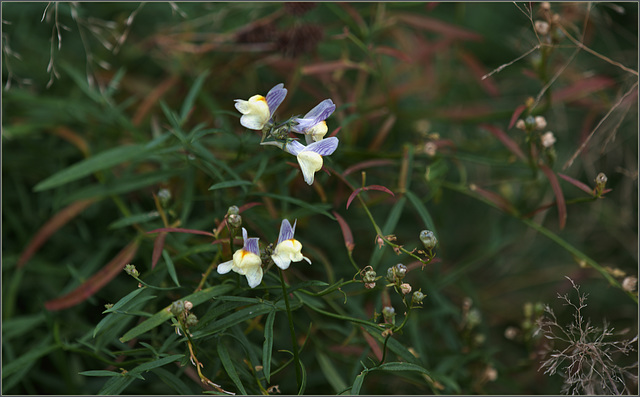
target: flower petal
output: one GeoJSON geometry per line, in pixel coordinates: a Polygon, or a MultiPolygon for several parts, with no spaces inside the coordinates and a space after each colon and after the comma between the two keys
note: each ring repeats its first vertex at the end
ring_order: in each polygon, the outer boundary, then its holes
{"type": "Polygon", "coordinates": [[[263,273],[262,268],[258,266],[251,270],[246,273],[246,277],[249,285],[251,288],[255,288],[257,286],[261,283],[263,277],[263,273]]]}
{"type": "Polygon", "coordinates": [[[217,272],[220,274],[225,274],[232,270],[233,264],[233,260],[231,260],[226,262],[225,262],[218,265],[217,268],[217,272]]]}
{"type": "Polygon", "coordinates": [[[260,255],[259,250],[259,238],[250,238],[245,240],[244,249],[245,250],[259,256],[260,255]]]}
{"type": "Polygon", "coordinates": [[[297,156],[301,151],[305,150],[305,146],[300,143],[297,141],[292,141],[290,142],[289,142],[285,145],[283,150],[293,155],[297,156]]]}
{"type": "MultiPolygon", "coordinates": [[[[301,168],[305,182],[309,185],[313,184],[314,180],[314,173],[321,169],[323,164],[323,160],[321,155],[313,151],[303,150],[297,156],[298,162],[301,168]]],[[[313,144],[321,143],[324,141],[320,141],[313,144]]]]}
{"type": "Polygon", "coordinates": [[[280,83],[272,88],[267,94],[266,99],[268,106],[269,111],[271,116],[273,115],[286,96],[288,90],[284,88],[284,84],[280,83]]]}
{"type": "Polygon", "coordinates": [[[337,137],[332,137],[324,139],[317,142],[312,143],[305,148],[305,152],[307,151],[311,151],[318,154],[322,156],[330,155],[337,149],[339,141],[337,137]]]}
{"type": "Polygon", "coordinates": [[[306,133],[308,129],[315,127],[319,123],[325,120],[335,111],[336,107],[331,99],[326,99],[319,104],[310,111],[302,118],[298,118],[294,119],[299,124],[292,128],[293,131],[299,133],[306,133]]]}
{"type": "Polygon", "coordinates": [[[292,227],[290,223],[287,219],[283,219],[280,230],[278,239],[277,244],[279,244],[283,241],[291,239],[294,237],[295,228],[295,224],[298,220],[294,221],[294,226],[292,227]]]}
{"type": "Polygon", "coordinates": [[[290,266],[291,260],[285,255],[275,255],[275,254],[271,256],[273,260],[276,265],[283,270],[285,270],[290,266]]]}

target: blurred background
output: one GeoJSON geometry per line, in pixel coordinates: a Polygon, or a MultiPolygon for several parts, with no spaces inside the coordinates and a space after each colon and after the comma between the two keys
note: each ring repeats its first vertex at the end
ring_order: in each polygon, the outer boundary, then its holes
{"type": "MultiPolygon", "coordinates": [[[[165,212],[181,227],[209,231],[216,228],[230,205],[261,204],[243,213],[244,226],[263,239],[275,241],[281,218],[298,219],[297,237],[315,264],[298,264],[291,270],[293,279],[333,282],[354,277],[336,212],[351,229],[354,244],[353,257],[360,268],[371,265],[381,277],[399,261],[411,267],[406,280],[426,294],[422,310],[414,310],[402,335],[393,336],[428,370],[450,381],[440,389],[418,374],[387,371],[366,378],[361,394],[558,394],[567,383],[560,373],[550,376],[539,369],[551,348],[564,342],[534,335],[545,304],[552,307],[562,327],[574,321],[574,309],[557,297],[565,293],[578,302],[568,276],[589,296],[582,313],[594,326],[614,328],[605,341],[631,340],[637,335],[638,201],[638,3],[608,3],[408,3],[98,2],[84,3],[2,2],[2,391],[6,394],[95,394],[104,391],[106,378],[78,374],[90,370],[120,371],[114,361],[124,353],[134,365],[143,346],[121,344],[117,339],[136,323],[128,322],[110,336],[95,337],[94,328],[104,317],[104,304],[116,302],[135,288],[137,283],[122,272],[68,308],[50,304],[95,276],[138,235],[163,226],[153,197],[163,188],[172,193],[165,212]],[[243,129],[232,100],[263,94],[282,81],[289,92],[278,112],[282,119],[305,113],[325,98],[332,98],[338,109],[326,122],[341,142],[338,151],[324,162],[331,175],[319,171],[313,186],[306,186],[291,157],[272,147],[259,147],[260,133],[243,129]],[[372,190],[362,194],[379,226],[409,250],[420,245],[419,231],[432,228],[438,238],[437,259],[423,269],[412,259],[376,245],[376,232],[358,200],[345,207],[352,190],[347,186],[385,185],[395,196],[372,190]],[[529,115],[542,117],[555,138],[553,149],[539,153],[554,178],[529,163],[532,136],[516,126],[529,115]],[[608,193],[597,199],[577,186],[579,181],[594,190],[598,173],[606,173],[608,193]],[[99,165],[65,173],[75,163],[101,155],[99,165]],[[253,182],[210,190],[210,186],[234,179],[253,182]],[[559,212],[559,189],[566,204],[566,214],[559,212]]],[[[303,356],[308,375],[306,393],[335,395],[349,387],[375,350],[358,327],[302,309],[295,312],[302,339],[313,322],[303,356]]],[[[166,237],[180,283],[192,292],[213,258],[213,248],[204,236],[173,234],[166,237]]],[[[120,392],[126,394],[201,394],[203,386],[178,366],[169,365],[135,380],[120,392]]],[[[371,320],[385,298],[381,280],[376,290],[351,286],[325,300],[330,309],[371,320]]],[[[160,285],[171,286],[171,270],[163,263],[152,269],[154,235],[145,235],[130,262],[160,285]]],[[[231,391],[234,384],[203,343],[201,358],[212,380],[231,391]]],[[[158,290],[141,309],[151,314],[187,293],[158,290]]],[[[637,351],[621,355],[613,348],[613,362],[637,375],[637,351]]],[[[295,394],[292,367],[272,376],[284,394],[295,394]]],[[[174,331],[168,326],[145,341],[158,348],[174,331]]],[[[288,330],[283,324],[273,349],[290,349],[288,330]]],[[[244,325],[241,330],[261,349],[263,333],[244,325]]],[[[637,381],[621,376],[618,387],[637,394],[637,381]]],[[[213,272],[206,285],[220,284],[221,276],[213,272]]]]}

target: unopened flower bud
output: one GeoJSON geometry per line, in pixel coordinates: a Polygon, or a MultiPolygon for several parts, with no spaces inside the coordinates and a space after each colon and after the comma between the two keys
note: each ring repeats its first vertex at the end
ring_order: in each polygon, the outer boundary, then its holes
{"type": "Polygon", "coordinates": [[[623,280],[622,285],[623,290],[630,292],[632,292],[636,290],[638,284],[638,280],[636,277],[632,276],[628,276],[623,280]]]}
{"type": "Polygon", "coordinates": [[[188,327],[193,327],[197,325],[198,323],[198,319],[196,315],[192,313],[191,313],[187,316],[185,324],[188,327]]]}
{"type": "Polygon", "coordinates": [[[170,201],[172,196],[170,191],[168,189],[164,188],[160,190],[159,189],[157,196],[162,207],[166,207],[169,202],[170,201]]]}
{"type": "Polygon", "coordinates": [[[240,228],[242,225],[242,218],[240,215],[236,214],[232,214],[228,215],[227,221],[230,226],[234,228],[240,228]]]}
{"type": "Polygon", "coordinates": [[[124,270],[127,274],[132,276],[135,277],[139,277],[140,273],[137,270],[134,264],[128,264],[126,266],[125,264],[124,270]]]}
{"type": "Polygon", "coordinates": [[[437,150],[437,146],[435,143],[431,142],[427,142],[424,147],[425,154],[430,157],[432,157],[436,155],[437,150]]]}
{"type": "Polygon", "coordinates": [[[395,266],[395,272],[396,278],[401,279],[403,279],[405,276],[407,272],[407,267],[404,265],[400,263],[395,266]]]}
{"type": "Polygon", "coordinates": [[[183,313],[185,309],[185,305],[183,301],[179,300],[174,302],[173,302],[169,309],[172,314],[177,317],[181,316],[183,313]]]}
{"type": "Polygon", "coordinates": [[[524,121],[525,125],[525,129],[529,130],[533,130],[536,126],[536,122],[534,117],[532,116],[527,116],[524,121]]]}
{"type": "Polygon", "coordinates": [[[376,273],[374,270],[369,270],[364,273],[363,280],[366,283],[374,283],[376,279],[377,274],[376,273]]]}
{"type": "Polygon", "coordinates": [[[506,328],[504,334],[505,338],[509,340],[514,340],[517,336],[519,334],[519,330],[518,328],[513,326],[510,326],[506,328]]]}
{"type": "Polygon", "coordinates": [[[415,291],[412,296],[412,303],[418,304],[422,304],[422,302],[425,296],[420,290],[416,291],[415,291]]]}
{"type": "Polygon", "coordinates": [[[189,301],[184,301],[184,306],[186,310],[191,310],[193,307],[193,303],[189,301]]]}
{"type": "Polygon", "coordinates": [[[548,2],[541,2],[540,5],[540,9],[543,11],[549,11],[550,9],[550,3],[548,2]]]}
{"type": "Polygon", "coordinates": [[[525,122],[523,119],[519,119],[516,123],[516,125],[515,125],[517,129],[525,130],[526,127],[525,122]]]}
{"type": "Polygon", "coordinates": [[[107,309],[107,310],[112,308],[115,305],[111,303],[108,303],[103,306],[107,309]]]}
{"type": "Polygon", "coordinates": [[[541,130],[543,130],[545,127],[546,129],[547,123],[545,117],[541,116],[537,116],[533,119],[535,120],[536,129],[541,130]]]}
{"type": "Polygon", "coordinates": [[[391,283],[395,282],[394,268],[392,267],[388,269],[386,277],[389,282],[391,283]]]}
{"type": "Polygon", "coordinates": [[[392,323],[394,322],[395,314],[395,310],[393,307],[389,306],[385,306],[382,311],[383,316],[386,322],[388,323],[392,323]]]}
{"type": "Polygon", "coordinates": [[[541,21],[537,20],[539,21],[535,21],[534,26],[537,33],[541,35],[546,35],[549,33],[550,27],[548,23],[544,21],[541,21]]]}
{"type": "Polygon", "coordinates": [[[556,139],[554,135],[551,131],[547,131],[546,133],[541,136],[541,142],[543,147],[548,148],[552,146],[556,141],[556,139]]]}
{"type": "Polygon", "coordinates": [[[377,283],[374,282],[370,283],[365,283],[365,288],[367,289],[371,289],[375,288],[376,284],[377,283]]]}
{"type": "Polygon", "coordinates": [[[601,191],[604,190],[605,187],[608,179],[607,176],[603,173],[599,173],[596,178],[595,180],[597,187],[597,189],[601,191]]]}
{"type": "Polygon", "coordinates": [[[437,239],[432,231],[428,230],[422,230],[420,234],[420,239],[426,249],[429,250],[433,249],[437,244],[437,239]]]}
{"type": "Polygon", "coordinates": [[[406,295],[410,293],[412,289],[411,285],[407,283],[402,283],[404,284],[401,284],[400,288],[403,295],[406,295]]]}
{"type": "Polygon", "coordinates": [[[230,215],[238,215],[239,213],[239,208],[237,206],[233,205],[228,208],[227,214],[230,215]]]}

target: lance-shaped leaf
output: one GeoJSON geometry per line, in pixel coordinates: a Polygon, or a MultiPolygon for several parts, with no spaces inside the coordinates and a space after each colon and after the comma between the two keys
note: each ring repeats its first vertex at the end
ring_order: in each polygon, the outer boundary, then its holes
{"type": "Polygon", "coordinates": [[[346,248],[351,253],[355,246],[354,239],[350,228],[346,221],[335,211],[332,211],[333,214],[337,220],[341,228],[346,248]]]}
{"type": "Polygon", "coordinates": [[[550,183],[555,196],[556,196],[556,202],[558,210],[559,223],[559,227],[561,230],[565,227],[567,216],[565,199],[561,188],[555,173],[547,166],[541,163],[540,168],[548,179],[550,183]]]}
{"type": "Polygon", "coordinates": [[[356,189],[350,196],[347,202],[346,207],[348,209],[351,203],[355,198],[360,191],[376,190],[385,192],[395,197],[394,193],[387,188],[383,186],[379,185],[371,185],[369,186],[368,186],[356,189]]]}
{"type": "Polygon", "coordinates": [[[505,133],[499,128],[491,125],[483,124],[479,126],[489,132],[502,142],[503,145],[522,160],[526,160],[526,157],[516,142],[513,140],[505,133]]]}

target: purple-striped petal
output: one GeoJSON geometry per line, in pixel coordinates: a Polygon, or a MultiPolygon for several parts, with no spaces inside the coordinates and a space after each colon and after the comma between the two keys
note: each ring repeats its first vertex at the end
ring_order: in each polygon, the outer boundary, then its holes
{"type": "Polygon", "coordinates": [[[243,247],[244,250],[255,254],[259,256],[260,255],[259,248],[259,238],[250,238],[246,240],[245,239],[244,249],[243,247]]]}
{"type": "Polygon", "coordinates": [[[323,156],[331,155],[337,148],[339,141],[337,137],[330,137],[310,144],[303,150],[308,151],[312,151],[323,156]]]}
{"type": "Polygon", "coordinates": [[[287,219],[283,219],[280,230],[279,237],[277,243],[278,244],[279,244],[283,241],[285,241],[293,238],[294,236],[295,228],[295,224],[298,220],[294,221],[294,226],[292,227],[290,223],[287,219]]]}
{"type": "Polygon", "coordinates": [[[280,83],[272,88],[266,95],[266,99],[269,109],[271,115],[272,117],[276,110],[285,98],[288,90],[284,88],[284,84],[280,83]]]}
{"type": "Polygon", "coordinates": [[[297,156],[301,151],[305,150],[305,146],[300,143],[297,141],[291,141],[286,144],[284,148],[285,151],[295,156],[297,156]]]}
{"type": "Polygon", "coordinates": [[[294,119],[299,124],[293,127],[294,132],[302,133],[307,130],[311,128],[320,122],[325,120],[335,111],[336,107],[331,99],[326,99],[319,104],[310,111],[302,118],[298,118],[294,119]]]}

